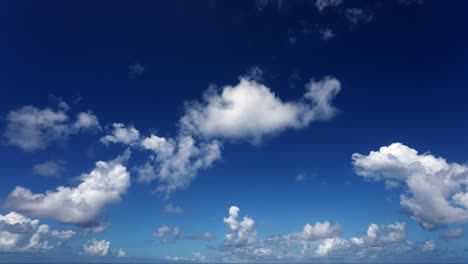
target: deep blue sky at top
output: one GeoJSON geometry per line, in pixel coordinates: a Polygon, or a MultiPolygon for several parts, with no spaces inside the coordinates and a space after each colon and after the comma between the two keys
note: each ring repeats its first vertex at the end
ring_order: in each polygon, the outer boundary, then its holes
{"type": "MultiPolygon", "coordinates": [[[[103,124],[120,122],[132,124],[145,134],[155,130],[161,136],[174,136],[186,101],[200,99],[209,85],[235,85],[239,77],[255,66],[262,68],[264,83],[283,100],[295,100],[303,95],[305,82],[331,74],[342,82],[342,90],[334,102],[341,112],[331,121],[314,123],[302,130],[290,130],[256,145],[234,142],[225,147],[222,160],[213,167],[200,173],[188,190],[176,192],[170,201],[182,205],[188,211],[186,215],[169,218],[161,212],[165,201],[151,192],[151,186],[135,183],[122,203],[109,209],[108,217],[114,228],[103,236],[139,253],[155,244],[137,244],[151,237],[152,230],[162,224],[177,224],[195,232],[212,231],[221,239],[224,231],[222,220],[231,204],[238,204],[244,212],[254,216],[262,223],[261,231],[267,234],[300,230],[306,221],[327,220],[339,222],[350,235],[364,232],[369,222],[389,223],[398,219],[409,222],[417,238],[424,239],[416,224],[399,212],[398,193],[386,192],[381,184],[367,183],[353,173],[351,154],[364,153],[395,142],[401,142],[422,152],[429,151],[450,161],[463,163],[467,161],[468,131],[467,119],[468,22],[466,1],[427,1],[422,5],[403,7],[395,1],[348,1],[346,5],[370,6],[375,12],[374,21],[353,27],[342,17],[331,12],[321,15],[306,3],[293,4],[288,1],[280,10],[273,4],[260,12],[251,1],[135,1],[123,3],[115,1],[98,1],[85,4],[69,1],[12,1],[0,3],[0,116],[3,124],[7,112],[25,105],[50,106],[49,95],[60,96],[75,109],[92,110],[103,124]],[[142,218],[141,223],[128,239],[137,245],[125,244],[121,234],[130,213],[142,218]],[[128,66],[136,63],[145,66],[144,74],[136,80],[128,77],[128,66]],[[332,26],[337,36],[327,41],[321,39],[315,28],[332,26]],[[294,179],[300,173],[311,178],[304,184],[297,184],[294,179]],[[289,43],[290,36],[297,39],[295,44],[289,43]]],[[[80,135],[40,153],[25,153],[13,147],[1,145],[0,166],[5,169],[0,176],[1,200],[18,184],[40,192],[59,184],[70,184],[71,178],[91,170],[95,161],[111,159],[123,151],[122,147],[101,145],[96,136],[80,135]],[[31,175],[30,169],[34,164],[52,158],[67,160],[66,178],[46,180],[31,175]]],[[[182,250],[170,245],[174,253],[182,250]]]]}

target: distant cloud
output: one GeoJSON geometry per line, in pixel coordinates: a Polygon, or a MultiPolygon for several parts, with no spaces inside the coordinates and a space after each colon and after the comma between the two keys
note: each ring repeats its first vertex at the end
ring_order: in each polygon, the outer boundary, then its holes
{"type": "Polygon", "coordinates": [[[33,166],[33,172],[38,175],[42,176],[51,177],[59,177],[61,173],[65,170],[64,165],[65,165],[65,161],[61,160],[52,160],[37,164],[33,166]]]}
{"type": "Polygon", "coordinates": [[[117,253],[117,257],[126,257],[126,252],[121,248],[120,248],[117,253]]]}
{"type": "Polygon", "coordinates": [[[412,4],[420,5],[424,3],[424,0],[399,0],[399,3],[405,5],[414,5],[412,4]]]}
{"type": "Polygon", "coordinates": [[[11,212],[6,215],[0,215],[0,252],[44,252],[49,251],[60,245],[61,242],[67,240],[76,235],[76,232],[69,230],[51,230],[49,226],[45,224],[40,224],[40,221],[36,219],[33,220],[15,212],[11,212]]]}
{"type": "Polygon", "coordinates": [[[135,63],[137,64],[133,64],[128,67],[128,73],[130,78],[132,79],[136,79],[140,77],[144,74],[145,68],[142,64],[141,64],[135,63]]]}
{"type": "Polygon", "coordinates": [[[436,250],[437,248],[437,243],[433,240],[429,240],[425,241],[425,242],[422,247],[422,251],[425,252],[432,252],[436,250]]]}
{"type": "Polygon", "coordinates": [[[328,28],[325,28],[320,30],[321,38],[324,40],[328,40],[335,37],[335,34],[332,29],[328,28]]]}
{"type": "Polygon", "coordinates": [[[400,143],[394,143],[388,146],[381,147],[378,151],[371,151],[369,155],[353,154],[352,159],[356,174],[368,180],[375,181],[394,182],[405,184],[405,192],[400,197],[400,203],[405,213],[418,222],[426,229],[433,229],[442,226],[453,224],[468,223],[468,193],[465,187],[468,177],[468,166],[464,164],[449,163],[443,158],[434,156],[428,153],[419,154],[416,150],[400,143]]]}
{"type": "Polygon", "coordinates": [[[176,226],[172,228],[167,225],[163,225],[154,231],[153,236],[159,239],[162,244],[164,244],[177,240],[195,240],[210,241],[214,239],[214,237],[211,233],[207,232],[206,232],[202,234],[184,234],[180,228],[176,226]]]}
{"type": "Polygon", "coordinates": [[[91,227],[100,226],[99,218],[104,207],[110,204],[119,202],[122,196],[130,186],[130,177],[125,166],[121,164],[126,162],[130,156],[130,152],[126,151],[123,155],[109,162],[100,161],[96,162],[96,168],[88,174],[83,174],[78,178],[82,181],[77,187],[70,187],[60,186],[54,191],[48,191],[44,193],[34,194],[29,189],[18,186],[10,193],[6,200],[6,206],[30,216],[47,218],[56,220],[63,223],[72,224],[83,227],[91,227]]]}
{"type": "Polygon", "coordinates": [[[164,206],[164,212],[168,214],[180,214],[184,212],[184,209],[178,206],[176,206],[172,204],[168,204],[164,206]]]}
{"type": "Polygon", "coordinates": [[[343,0],[316,0],[315,4],[317,8],[320,12],[324,11],[326,8],[331,7],[336,7],[342,4],[343,2],[343,0]]]}
{"type": "Polygon", "coordinates": [[[306,181],[307,178],[306,177],[304,174],[299,174],[295,177],[295,181],[298,182],[302,182],[306,181]]]}
{"type": "Polygon", "coordinates": [[[442,239],[446,240],[453,239],[458,239],[464,237],[464,229],[462,228],[458,228],[454,229],[451,229],[444,232],[440,233],[439,237],[442,239]]]}
{"type": "Polygon", "coordinates": [[[239,216],[240,208],[232,205],[229,210],[229,216],[222,219],[229,229],[220,248],[224,262],[251,262],[255,261],[266,262],[280,261],[285,262],[305,262],[314,261],[318,262],[325,259],[333,259],[337,261],[350,260],[362,260],[379,256],[388,256],[388,254],[402,254],[406,252],[412,252],[414,248],[411,243],[406,240],[407,232],[405,223],[397,222],[387,225],[370,224],[364,236],[347,239],[341,236],[342,232],[339,224],[332,225],[329,221],[317,222],[305,225],[302,231],[291,233],[270,236],[266,238],[258,238],[255,226],[255,221],[246,215],[242,220],[239,216]]]}
{"type": "Polygon", "coordinates": [[[349,8],[345,10],[345,16],[352,25],[358,25],[358,24],[371,22],[374,18],[374,16],[372,12],[371,11],[367,11],[361,8],[349,8]]]}
{"type": "Polygon", "coordinates": [[[99,241],[95,239],[91,239],[93,240],[88,240],[82,247],[84,256],[85,255],[94,256],[99,256],[103,257],[104,256],[108,256],[110,247],[110,241],[102,240],[99,241]]]}
{"type": "Polygon", "coordinates": [[[137,130],[132,126],[128,126],[127,128],[124,124],[120,123],[113,123],[112,126],[112,130],[110,135],[107,135],[101,138],[101,142],[105,144],[114,143],[121,143],[127,145],[129,145],[138,144],[140,139],[140,134],[138,130],[137,130]]]}
{"type": "Polygon", "coordinates": [[[81,132],[92,132],[99,129],[99,123],[96,116],[89,112],[84,112],[78,113],[77,118],[75,122],[70,122],[69,117],[66,111],[62,109],[55,110],[50,108],[41,109],[34,106],[24,106],[16,110],[10,111],[7,116],[7,125],[4,136],[8,144],[13,145],[30,152],[45,149],[51,143],[55,141],[64,140],[73,134],[81,132]]]}

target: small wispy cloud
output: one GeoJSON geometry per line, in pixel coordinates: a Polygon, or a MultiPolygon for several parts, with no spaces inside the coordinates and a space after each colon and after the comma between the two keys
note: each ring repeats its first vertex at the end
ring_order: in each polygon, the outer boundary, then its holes
{"type": "Polygon", "coordinates": [[[135,64],[133,64],[129,65],[128,70],[129,78],[134,79],[136,79],[140,77],[144,74],[145,69],[144,65],[137,63],[135,64]]]}

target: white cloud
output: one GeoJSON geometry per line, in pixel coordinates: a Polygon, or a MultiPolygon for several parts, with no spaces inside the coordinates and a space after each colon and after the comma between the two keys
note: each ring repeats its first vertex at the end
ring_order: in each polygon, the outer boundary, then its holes
{"type": "Polygon", "coordinates": [[[336,7],[342,4],[343,2],[343,0],[316,0],[316,3],[315,3],[318,10],[321,12],[325,9],[329,7],[336,7]]]}
{"type": "Polygon", "coordinates": [[[153,134],[147,137],[141,137],[139,131],[133,127],[118,123],[114,123],[112,133],[101,138],[101,142],[106,144],[113,143],[119,143],[139,149],[151,151],[147,162],[134,168],[138,176],[138,181],[148,183],[156,181],[157,185],[155,191],[165,194],[166,198],[176,190],[187,188],[196,177],[199,171],[211,167],[213,163],[221,158],[222,139],[244,139],[258,141],[264,136],[274,134],[287,128],[301,128],[314,121],[331,119],[338,111],[331,103],[336,94],[341,90],[341,83],[333,77],[326,77],[319,81],[311,80],[306,86],[306,92],[300,100],[291,102],[283,102],[267,87],[257,82],[261,71],[255,67],[248,77],[242,77],[239,84],[233,87],[227,85],[220,94],[210,90],[205,94],[204,103],[196,102],[187,104],[185,115],[180,119],[177,136],[173,138],[160,137],[153,134]]]}
{"type": "Polygon", "coordinates": [[[164,212],[168,214],[180,214],[184,212],[184,209],[178,206],[171,204],[166,204],[164,208],[164,212]]]}
{"type": "Polygon", "coordinates": [[[463,237],[464,235],[464,229],[462,228],[457,228],[455,229],[451,229],[444,232],[440,233],[439,237],[442,239],[446,240],[453,239],[458,239],[463,237]]]}
{"type": "Polygon", "coordinates": [[[255,224],[254,220],[250,217],[244,216],[240,222],[239,219],[239,213],[240,209],[236,206],[231,206],[229,210],[229,216],[226,218],[224,218],[224,223],[229,227],[229,232],[225,235],[224,240],[224,245],[231,247],[238,247],[250,245],[256,241],[257,232],[256,232],[254,224],[255,224]]]}
{"type": "Polygon", "coordinates": [[[214,237],[211,233],[207,232],[206,232],[202,234],[186,234],[182,232],[181,228],[177,226],[173,227],[172,228],[167,225],[163,225],[157,229],[153,232],[153,236],[159,239],[162,244],[164,244],[177,240],[197,240],[210,241],[214,239],[214,237]]]}
{"type": "Polygon", "coordinates": [[[124,124],[120,123],[113,123],[112,126],[112,130],[111,135],[107,135],[101,138],[101,142],[105,144],[114,143],[119,143],[127,145],[131,145],[136,144],[138,143],[140,139],[140,135],[139,131],[132,126],[127,127],[126,128],[124,124]]]}
{"type": "Polygon", "coordinates": [[[204,97],[204,102],[195,102],[188,104],[185,115],[181,119],[181,126],[184,131],[189,131],[194,134],[209,138],[240,139],[247,139],[255,141],[259,141],[263,136],[275,134],[289,128],[302,128],[314,121],[331,119],[336,113],[336,109],[331,103],[336,94],[341,90],[341,83],[333,77],[326,77],[320,81],[311,80],[306,86],[306,93],[300,101],[284,102],[267,87],[247,77],[242,77],[236,86],[224,86],[220,94],[213,89],[208,90],[204,97]]]}
{"type": "Polygon", "coordinates": [[[42,176],[51,177],[59,177],[61,173],[65,170],[64,166],[65,162],[62,160],[50,160],[52,161],[48,161],[34,165],[33,168],[33,172],[38,175],[42,176]]]}
{"type": "Polygon", "coordinates": [[[7,116],[7,125],[4,136],[8,144],[14,145],[26,151],[35,151],[45,149],[51,143],[55,141],[64,140],[73,134],[83,131],[94,131],[100,126],[96,116],[89,113],[79,113],[76,121],[73,123],[69,121],[69,116],[64,109],[55,110],[50,108],[41,109],[34,106],[24,106],[16,110],[9,112],[7,116]]]}
{"type": "Polygon", "coordinates": [[[49,226],[44,224],[40,224],[40,221],[36,219],[33,220],[15,212],[11,212],[6,215],[0,215],[0,252],[44,252],[53,249],[55,245],[50,242],[55,241],[58,246],[61,241],[68,240],[77,233],[71,230],[50,230],[49,226]]]}
{"type": "Polygon", "coordinates": [[[468,166],[455,163],[448,163],[445,159],[436,157],[428,153],[422,154],[400,143],[394,143],[387,147],[381,147],[379,151],[371,151],[369,155],[353,154],[352,158],[356,174],[369,180],[378,181],[390,181],[399,182],[406,185],[407,189],[400,197],[400,204],[406,213],[413,219],[421,223],[424,228],[431,229],[445,225],[468,222],[468,204],[464,203],[463,197],[467,194],[468,174],[468,166]]]}
{"type": "Polygon", "coordinates": [[[85,255],[94,256],[107,256],[109,253],[110,245],[110,241],[102,240],[99,241],[95,239],[91,239],[93,240],[89,240],[82,246],[83,252],[81,252],[85,255]]]}
{"type": "Polygon", "coordinates": [[[325,256],[329,254],[333,251],[340,250],[349,247],[349,243],[345,239],[338,237],[334,238],[329,238],[322,242],[315,251],[315,253],[319,256],[325,256]]]}
{"type": "Polygon", "coordinates": [[[327,221],[322,222],[324,223],[316,222],[313,226],[309,224],[305,224],[303,231],[300,236],[301,239],[306,240],[316,240],[333,237],[338,236],[341,234],[341,230],[339,225],[333,225],[333,226],[327,221]]]}
{"type": "Polygon", "coordinates": [[[145,182],[158,181],[158,185],[156,191],[164,193],[168,195],[177,189],[185,189],[193,180],[197,174],[198,170],[208,168],[217,160],[221,158],[221,142],[214,140],[207,142],[196,142],[192,136],[186,135],[179,136],[177,139],[170,139],[168,140],[151,135],[151,138],[146,138],[142,141],[143,147],[153,151],[156,155],[153,161],[146,164],[138,169],[139,176],[139,180],[145,182]],[[153,144],[157,137],[161,144],[153,144]]]}
{"type": "Polygon", "coordinates": [[[117,257],[126,257],[126,252],[121,248],[120,248],[117,253],[117,257]]]}
{"type": "Polygon", "coordinates": [[[383,225],[379,226],[375,224],[371,224],[368,229],[367,234],[368,241],[373,244],[387,244],[398,243],[402,242],[406,240],[406,223],[397,222],[387,225],[383,225]]]}
{"type": "Polygon", "coordinates": [[[98,120],[96,116],[90,112],[82,112],[77,115],[77,120],[74,122],[73,127],[77,130],[86,130],[90,129],[91,130],[96,129],[100,129],[101,128],[98,120]]]}
{"type": "Polygon", "coordinates": [[[126,150],[123,155],[114,160],[108,162],[100,161],[96,162],[96,168],[88,174],[83,174],[78,178],[82,181],[77,187],[70,187],[60,186],[54,191],[48,191],[42,194],[33,194],[29,189],[18,186],[13,190],[7,198],[6,203],[7,207],[31,216],[47,218],[56,220],[60,222],[82,226],[94,226],[99,225],[98,219],[102,210],[106,205],[119,202],[122,196],[130,186],[130,176],[126,169],[122,163],[126,162],[130,155],[130,151],[126,150]]]}
{"type": "Polygon", "coordinates": [[[422,247],[422,251],[425,252],[431,252],[435,251],[437,247],[437,243],[433,240],[429,240],[425,241],[425,242],[422,247]]]}

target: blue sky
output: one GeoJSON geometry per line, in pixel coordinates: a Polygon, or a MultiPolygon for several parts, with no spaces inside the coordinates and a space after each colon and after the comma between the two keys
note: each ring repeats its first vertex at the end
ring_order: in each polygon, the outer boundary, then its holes
{"type": "Polygon", "coordinates": [[[0,82],[1,175],[0,182],[0,262],[404,262],[467,262],[468,250],[464,227],[468,220],[467,112],[467,40],[466,1],[362,1],[340,0],[280,1],[259,0],[255,1],[144,1],[138,2],[26,1],[1,3],[0,82]]]}

